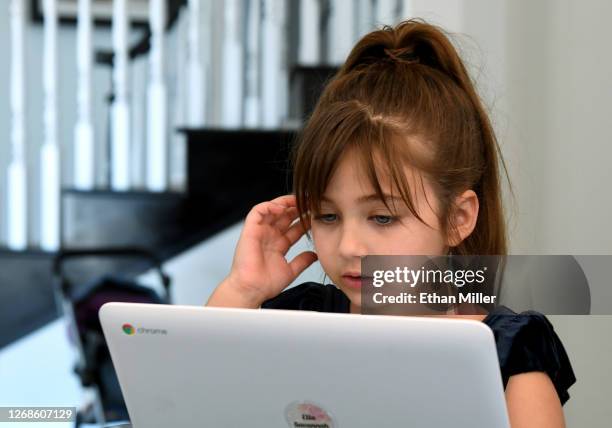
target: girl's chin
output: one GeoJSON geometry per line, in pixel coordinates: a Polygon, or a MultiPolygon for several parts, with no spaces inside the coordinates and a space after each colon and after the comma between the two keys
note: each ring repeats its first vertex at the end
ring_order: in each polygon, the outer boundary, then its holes
{"type": "Polygon", "coordinates": [[[361,310],[360,302],[357,302],[351,301],[349,311],[350,313],[361,314],[362,311],[361,310]]]}

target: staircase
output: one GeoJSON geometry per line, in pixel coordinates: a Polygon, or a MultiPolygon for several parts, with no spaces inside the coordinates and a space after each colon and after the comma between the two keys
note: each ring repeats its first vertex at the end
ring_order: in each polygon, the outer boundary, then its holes
{"type": "MultiPolygon", "coordinates": [[[[133,246],[141,246],[152,250],[163,260],[169,259],[242,220],[255,204],[289,193],[292,185],[289,154],[298,132],[298,128],[273,130],[243,129],[184,128],[177,130],[187,137],[187,182],[185,192],[116,191],[105,189],[87,191],[65,188],[61,194],[61,243],[63,249],[133,246]]],[[[5,249],[0,251],[0,325],[11,326],[0,333],[0,348],[59,317],[55,301],[51,264],[54,254],[38,250],[14,251],[5,249]]],[[[310,112],[324,83],[337,69],[329,67],[320,68],[299,67],[292,74],[292,92],[301,96],[292,98],[299,101],[299,110],[303,115],[310,112]]],[[[132,276],[145,270],[146,266],[135,262],[92,259],[74,263],[69,270],[73,283],[85,285],[102,273],[111,272],[132,276]]]]}
{"type": "MultiPolygon", "coordinates": [[[[224,128],[207,126],[183,127],[171,131],[170,137],[183,136],[186,143],[186,182],[184,191],[113,190],[109,188],[82,189],[63,187],[60,194],[60,249],[139,246],[152,250],[163,260],[169,260],[243,219],[253,205],[290,192],[292,187],[289,155],[303,121],[311,112],[325,83],[338,69],[328,65],[304,66],[295,61],[288,73],[288,114],[293,127],[254,127],[224,128]]],[[[55,252],[42,250],[37,247],[18,251],[0,248],[0,336],[0,348],[59,317],[51,267],[55,252]]],[[[87,259],[71,263],[68,271],[74,284],[84,286],[101,274],[110,272],[131,277],[142,272],[149,267],[137,261],[87,259]]],[[[151,31],[147,28],[142,39],[129,49],[129,60],[133,61],[151,50],[151,31]]],[[[180,21],[180,8],[187,6],[185,1],[170,1],[168,28],[180,21]]],[[[98,65],[113,66],[113,53],[99,51],[96,56],[98,65]]]]}
{"type": "MultiPolygon", "coordinates": [[[[80,191],[65,188],[62,192],[62,249],[132,246],[140,246],[153,250],[165,261],[241,220],[255,203],[289,192],[287,157],[290,144],[295,136],[295,131],[258,131],[252,130],[230,131],[201,129],[197,130],[183,130],[188,138],[188,189],[185,193],[135,191],[119,192],[108,190],[80,191]]],[[[35,250],[21,252],[1,250],[0,263],[3,267],[0,271],[0,324],[16,327],[3,330],[0,347],[56,318],[58,314],[56,310],[50,266],[54,254],[35,250]]],[[[103,264],[105,272],[140,273],[125,261],[104,261],[96,260],[90,268],[92,261],[75,262],[74,272],[69,276],[76,284],[88,283],[103,264]]]]}

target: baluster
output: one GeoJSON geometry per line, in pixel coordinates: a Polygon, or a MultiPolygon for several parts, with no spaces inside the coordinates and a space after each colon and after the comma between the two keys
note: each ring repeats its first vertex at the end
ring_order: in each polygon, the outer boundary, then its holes
{"type": "Polygon", "coordinates": [[[77,102],[78,116],[74,131],[74,184],[77,189],[88,190],[94,188],[94,134],[92,122],[92,87],[91,83],[93,54],[92,49],[92,27],[91,0],[78,0],[77,33],[77,102]]]}
{"type": "Polygon", "coordinates": [[[281,92],[280,83],[282,78],[281,73],[281,36],[283,16],[282,15],[283,4],[278,0],[263,0],[262,43],[262,115],[263,127],[270,128],[274,128],[280,126],[281,110],[280,102],[281,92]]]}
{"type": "Polygon", "coordinates": [[[321,60],[319,47],[320,43],[319,37],[320,37],[319,25],[320,21],[320,4],[319,0],[301,0],[299,14],[299,34],[298,63],[301,65],[319,65],[321,60]]]}
{"type": "Polygon", "coordinates": [[[244,115],[245,126],[250,127],[255,127],[259,126],[261,119],[260,112],[259,61],[260,50],[259,48],[261,25],[260,27],[261,7],[261,0],[248,0],[248,10],[245,35],[246,61],[246,74],[245,79],[246,85],[245,92],[244,115]]]}
{"type": "Polygon", "coordinates": [[[143,79],[142,76],[147,76],[149,69],[149,59],[145,56],[140,56],[131,61],[130,66],[130,127],[131,131],[130,138],[130,187],[133,189],[142,189],[146,188],[146,168],[147,146],[147,118],[148,111],[147,92],[149,83],[147,79],[143,79]]]}
{"type": "Polygon", "coordinates": [[[189,17],[187,9],[180,9],[177,21],[174,41],[176,58],[174,72],[170,79],[174,84],[174,94],[171,93],[169,98],[170,108],[173,113],[169,118],[170,121],[169,126],[172,131],[169,138],[171,142],[169,157],[170,157],[169,178],[169,187],[175,190],[185,190],[186,178],[186,135],[182,132],[175,132],[179,128],[185,126],[186,122],[186,109],[187,93],[192,96],[191,92],[186,92],[187,74],[186,59],[186,54],[188,22],[189,17]]]}
{"type": "Polygon", "coordinates": [[[189,97],[188,120],[190,126],[197,127],[204,125],[206,116],[205,105],[206,96],[205,75],[201,52],[201,31],[202,25],[201,6],[201,0],[189,0],[188,4],[189,16],[188,49],[188,62],[187,66],[188,76],[189,97]]]}
{"type": "Polygon", "coordinates": [[[150,65],[150,81],[148,91],[148,107],[147,186],[150,191],[162,191],[166,189],[167,183],[167,141],[168,137],[167,120],[167,96],[164,78],[164,34],[166,18],[166,0],[150,0],[149,5],[151,36],[150,65]]]}
{"type": "Polygon", "coordinates": [[[127,190],[129,185],[130,117],[127,82],[128,78],[128,32],[129,28],[128,15],[128,0],[113,0],[113,14],[112,33],[114,57],[113,68],[113,82],[114,100],[111,107],[111,124],[112,128],[111,135],[111,187],[115,190],[127,190]]]}
{"type": "Polygon", "coordinates": [[[40,209],[41,231],[41,238],[40,243],[43,250],[54,251],[58,249],[60,244],[59,228],[60,224],[59,213],[60,188],[61,184],[60,163],[60,154],[58,144],[57,111],[57,0],[43,0],[44,29],[43,74],[44,108],[44,131],[43,144],[41,150],[41,205],[40,209]]]}
{"type": "Polygon", "coordinates": [[[353,30],[354,26],[353,17],[354,15],[353,10],[354,4],[345,0],[331,0],[330,5],[331,8],[330,12],[328,34],[329,39],[328,58],[329,63],[335,65],[342,64],[346,59],[354,42],[353,37],[353,30]]]}
{"type": "Polygon", "coordinates": [[[277,26],[278,30],[279,78],[277,83],[278,89],[278,93],[277,97],[278,101],[278,126],[284,126],[288,118],[289,106],[289,73],[288,46],[289,33],[288,28],[288,2],[279,0],[278,5],[278,22],[277,26]]]}
{"type": "Polygon", "coordinates": [[[240,126],[242,122],[243,88],[243,60],[240,36],[242,32],[241,27],[240,10],[239,5],[237,0],[224,0],[224,31],[222,57],[223,57],[223,69],[222,78],[223,90],[222,95],[222,122],[223,126],[236,128],[240,126]]]}
{"type": "Polygon", "coordinates": [[[12,123],[11,128],[11,158],[7,173],[7,246],[14,250],[22,250],[26,248],[28,236],[27,231],[27,196],[26,167],[24,162],[26,137],[25,124],[25,85],[24,81],[25,69],[25,53],[24,49],[25,39],[24,27],[25,21],[24,0],[12,0],[10,9],[11,31],[11,48],[10,99],[12,123]]]}

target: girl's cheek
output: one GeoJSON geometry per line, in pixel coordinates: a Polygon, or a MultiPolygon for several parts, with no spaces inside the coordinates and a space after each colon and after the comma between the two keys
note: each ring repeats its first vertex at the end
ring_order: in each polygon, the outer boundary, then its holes
{"type": "Polygon", "coordinates": [[[318,228],[313,226],[311,230],[314,250],[318,255],[324,254],[326,245],[325,240],[325,236],[318,228]]]}
{"type": "Polygon", "coordinates": [[[310,231],[312,238],[313,244],[316,250],[317,247],[317,244],[319,240],[318,228],[314,225],[312,225],[310,231]]]}

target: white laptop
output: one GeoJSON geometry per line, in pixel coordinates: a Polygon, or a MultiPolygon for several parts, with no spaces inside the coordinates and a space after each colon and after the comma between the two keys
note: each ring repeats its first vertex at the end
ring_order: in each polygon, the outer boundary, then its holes
{"type": "Polygon", "coordinates": [[[419,317],[375,316],[264,309],[259,310],[143,304],[107,303],[100,310],[100,319],[133,426],[137,428],[174,427],[248,428],[265,427],[351,428],[368,427],[437,427],[474,428],[509,427],[500,370],[492,331],[479,321],[419,317]]]}

